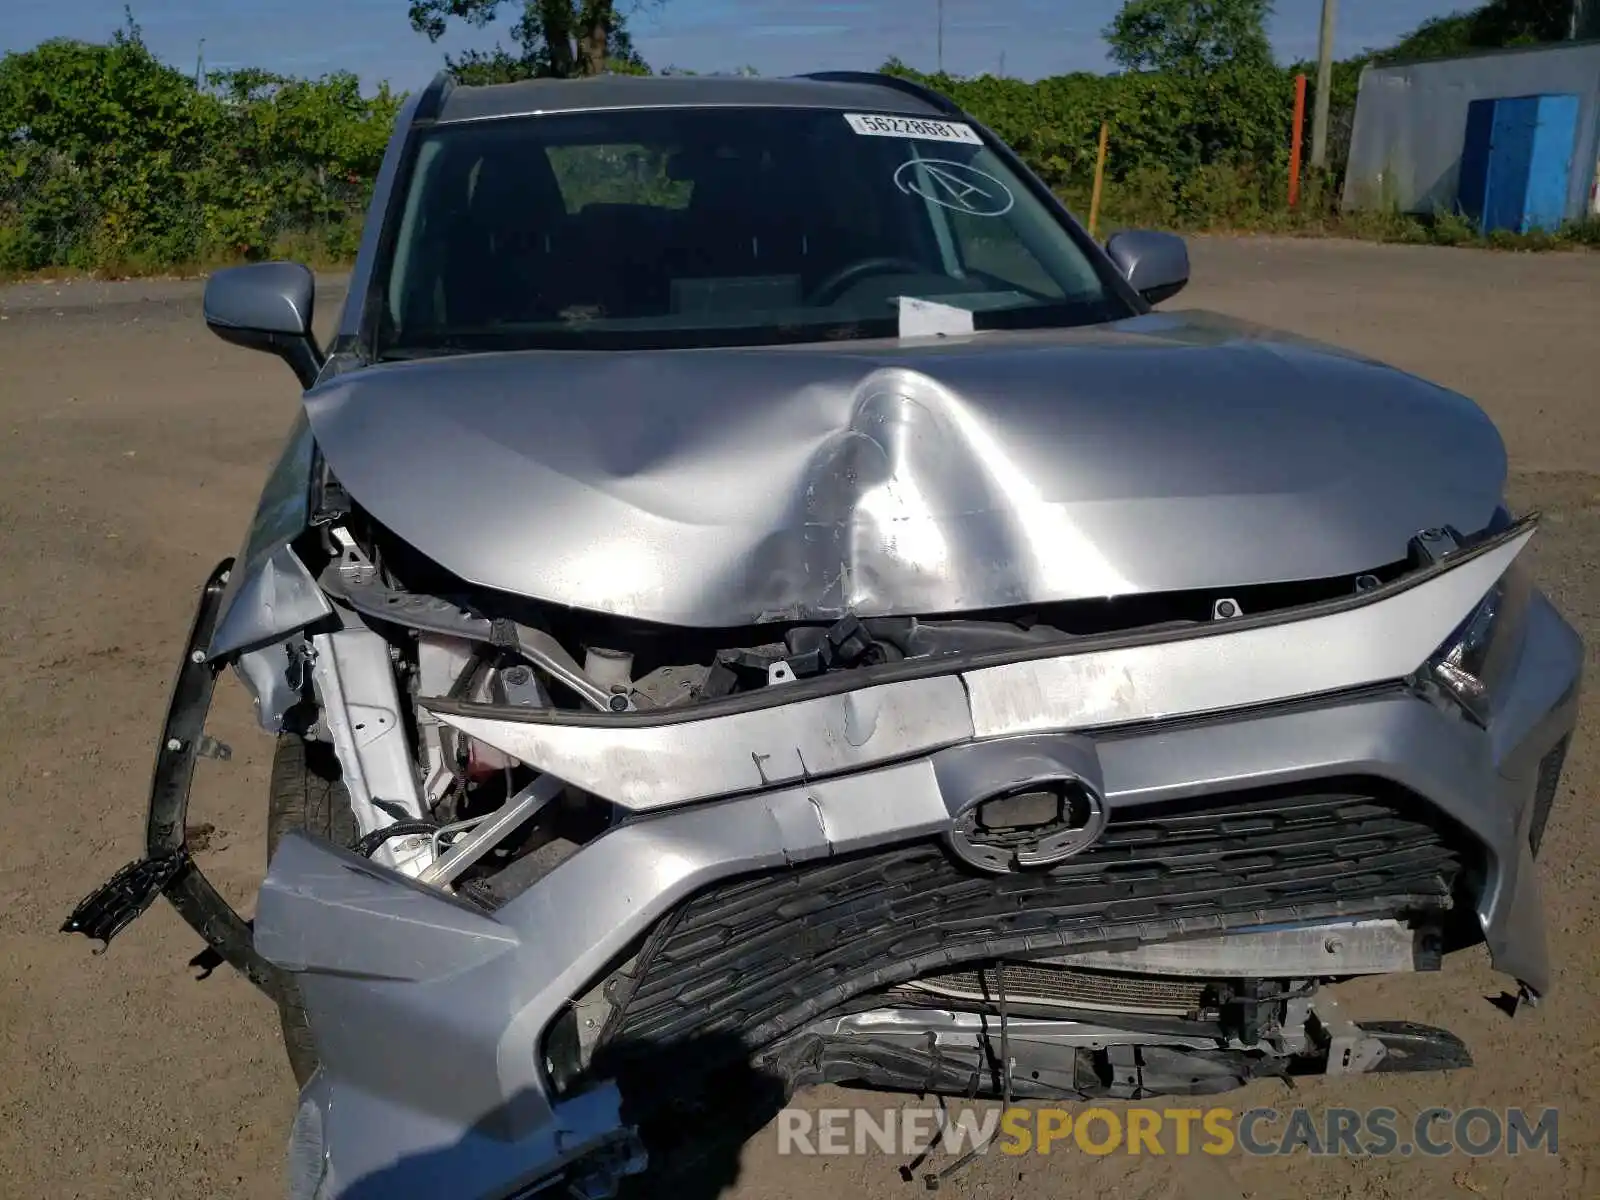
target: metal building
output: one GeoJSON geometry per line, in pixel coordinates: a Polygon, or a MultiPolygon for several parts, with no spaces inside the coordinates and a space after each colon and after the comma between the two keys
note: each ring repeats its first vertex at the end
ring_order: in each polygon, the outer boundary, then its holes
{"type": "Polygon", "coordinates": [[[1600,160],[1600,40],[1494,51],[1449,59],[1367,68],[1362,72],[1342,201],[1346,209],[1396,209],[1407,212],[1465,211],[1489,228],[1543,227],[1600,212],[1597,164],[1600,160]]]}

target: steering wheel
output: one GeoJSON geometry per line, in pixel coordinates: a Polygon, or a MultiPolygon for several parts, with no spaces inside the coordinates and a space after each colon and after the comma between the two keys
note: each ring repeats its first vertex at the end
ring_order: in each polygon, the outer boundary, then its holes
{"type": "Polygon", "coordinates": [[[898,273],[923,274],[927,271],[923,265],[907,258],[896,256],[873,256],[847,265],[831,273],[812,290],[809,299],[810,303],[820,305],[832,303],[843,292],[862,279],[872,275],[898,273]]]}

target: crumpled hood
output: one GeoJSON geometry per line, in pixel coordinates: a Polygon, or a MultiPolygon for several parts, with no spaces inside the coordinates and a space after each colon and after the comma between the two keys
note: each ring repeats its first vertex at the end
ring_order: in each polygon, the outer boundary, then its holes
{"type": "Polygon", "coordinates": [[[1484,527],[1500,500],[1507,463],[1495,427],[1472,402],[1407,374],[1328,348],[1205,313],[1179,311],[1095,328],[983,334],[951,339],[634,353],[522,352],[381,365],[335,377],[305,397],[313,432],[339,480],[374,517],[451,572],[476,585],[576,607],[685,626],[718,627],[781,619],[946,613],[1085,598],[1350,575],[1404,558],[1408,539],[1425,526],[1484,527]]]}

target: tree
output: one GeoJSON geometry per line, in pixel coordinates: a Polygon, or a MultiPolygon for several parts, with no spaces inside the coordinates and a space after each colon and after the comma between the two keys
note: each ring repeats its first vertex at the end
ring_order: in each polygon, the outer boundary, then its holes
{"type": "MultiPolygon", "coordinates": [[[[517,51],[513,52],[498,45],[490,52],[470,51],[456,58],[447,57],[446,64],[468,83],[493,83],[533,77],[565,78],[600,74],[608,70],[639,74],[648,70],[631,43],[622,15],[616,11],[614,0],[521,0],[521,11],[510,32],[517,51]]],[[[492,23],[505,5],[516,0],[411,0],[409,14],[412,27],[437,42],[453,19],[481,28],[492,23]]]]}
{"type": "Polygon", "coordinates": [[[1229,65],[1259,66],[1272,64],[1271,46],[1266,33],[1266,20],[1273,8],[1272,0],[1128,0],[1113,21],[1103,32],[1114,61],[1130,71],[1169,71],[1193,76],[1229,65]]]}
{"type": "Polygon", "coordinates": [[[1571,27],[1574,0],[1491,0],[1479,8],[1433,18],[1425,21],[1393,47],[1378,55],[1379,61],[1401,61],[1455,56],[1483,50],[1558,41],[1567,37],[1571,27]]]}

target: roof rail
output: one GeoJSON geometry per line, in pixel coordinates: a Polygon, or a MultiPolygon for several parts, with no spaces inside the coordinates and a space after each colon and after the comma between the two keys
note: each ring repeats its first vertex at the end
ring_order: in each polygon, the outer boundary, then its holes
{"type": "Polygon", "coordinates": [[[964,110],[952,100],[941,93],[920,83],[902,77],[875,72],[847,71],[825,71],[806,74],[800,77],[818,81],[874,85],[893,89],[918,98],[949,116],[966,116],[964,110]]]}
{"type": "Polygon", "coordinates": [[[437,118],[442,108],[444,100],[457,84],[455,78],[448,70],[441,70],[434,76],[421,95],[413,117],[414,121],[431,121],[437,118]]]}

